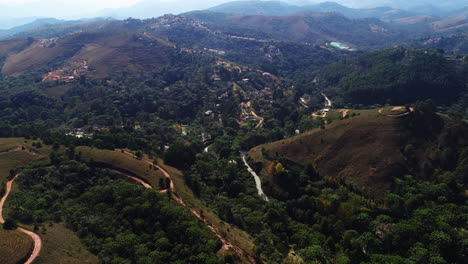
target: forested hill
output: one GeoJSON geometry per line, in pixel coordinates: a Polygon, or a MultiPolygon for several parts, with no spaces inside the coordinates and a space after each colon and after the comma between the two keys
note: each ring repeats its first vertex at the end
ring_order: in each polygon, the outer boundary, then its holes
{"type": "Polygon", "coordinates": [[[442,53],[435,51],[417,50],[402,48],[394,48],[373,53],[327,66],[320,70],[316,76],[316,87],[325,91],[329,95],[333,97],[336,105],[341,106],[353,106],[379,104],[405,104],[415,102],[419,100],[430,99],[439,104],[450,105],[455,103],[467,93],[468,75],[468,62],[467,57],[458,57],[446,56],[442,53]]]}

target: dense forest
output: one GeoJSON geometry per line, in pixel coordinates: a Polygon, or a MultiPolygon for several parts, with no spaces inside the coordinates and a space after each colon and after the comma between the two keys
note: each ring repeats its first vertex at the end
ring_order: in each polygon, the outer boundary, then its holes
{"type": "MultiPolygon", "coordinates": [[[[464,98],[467,92],[468,61],[463,57],[446,58],[443,52],[395,48],[366,55],[327,66],[320,70],[316,76],[316,87],[325,91],[331,96],[335,98],[335,103],[340,107],[346,106],[350,108],[368,105],[378,104],[382,105],[389,104],[393,105],[413,103],[419,100],[431,99],[439,106],[451,106],[466,109],[464,98]]],[[[311,80],[305,76],[306,82],[311,80]]]]}
{"type": "Polygon", "coordinates": [[[100,257],[103,262],[115,264],[140,263],[222,263],[215,254],[221,245],[214,235],[185,209],[169,199],[166,194],[159,194],[152,190],[146,190],[142,187],[122,180],[111,172],[95,169],[86,164],[71,160],[46,169],[39,164],[26,169],[18,180],[22,192],[14,194],[11,200],[12,212],[11,217],[20,222],[35,225],[35,230],[46,231],[49,223],[65,222],[68,227],[75,231],[93,253],[100,257]]]}

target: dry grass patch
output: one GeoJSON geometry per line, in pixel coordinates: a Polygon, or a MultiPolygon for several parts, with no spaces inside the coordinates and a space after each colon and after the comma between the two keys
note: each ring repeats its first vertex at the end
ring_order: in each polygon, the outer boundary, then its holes
{"type": "MultiPolygon", "coordinates": [[[[347,183],[358,186],[371,195],[380,196],[389,188],[394,176],[405,170],[405,161],[400,149],[400,142],[398,120],[393,118],[380,115],[377,110],[363,110],[359,111],[351,111],[350,114],[355,113],[359,115],[340,121],[335,121],[324,129],[316,129],[300,135],[280,141],[260,146],[251,150],[248,155],[256,162],[261,162],[266,169],[274,160],[285,159],[303,165],[311,163],[317,167],[322,176],[327,176],[337,180],[343,180],[347,183]]],[[[281,192],[281,186],[274,186],[272,191],[281,192]]],[[[262,172],[263,178],[267,177],[265,172],[262,172]]]]}
{"type": "Polygon", "coordinates": [[[81,152],[81,155],[84,160],[92,160],[96,162],[106,164],[114,168],[120,169],[129,172],[146,181],[155,188],[158,188],[159,184],[159,179],[165,179],[164,174],[159,170],[150,168],[149,164],[142,160],[136,159],[127,154],[117,151],[107,150],[103,150],[87,147],[77,147],[75,152],[77,153],[81,152]]]}
{"type": "Polygon", "coordinates": [[[33,240],[28,236],[16,230],[3,230],[0,226],[0,263],[5,264],[13,264],[22,263],[29,255],[33,248],[33,240]]]}
{"type": "Polygon", "coordinates": [[[37,264],[85,264],[83,263],[92,264],[97,264],[101,263],[98,257],[89,252],[81,242],[78,236],[72,231],[68,229],[62,224],[55,224],[52,226],[47,226],[46,234],[40,233],[40,235],[43,241],[43,248],[40,255],[36,261],[37,264]]]}

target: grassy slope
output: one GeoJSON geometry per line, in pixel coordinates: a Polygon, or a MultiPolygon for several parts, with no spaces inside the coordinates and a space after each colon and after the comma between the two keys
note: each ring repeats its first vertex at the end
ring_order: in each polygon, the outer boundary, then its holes
{"type": "Polygon", "coordinates": [[[150,169],[148,164],[144,161],[136,159],[126,154],[117,151],[105,150],[101,150],[88,147],[76,147],[76,153],[81,152],[84,159],[89,160],[93,159],[96,162],[108,164],[116,168],[125,170],[130,172],[145,180],[152,186],[156,188],[159,186],[159,179],[165,179],[163,173],[157,170],[150,169]]]}
{"type": "Polygon", "coordinates": [[[5,264],[15,264],[19,263],[26,258],[33,247],[33,242],[27,235],[17,231],[11,231],[3,230],[0,226],[0,263],[5,264]]]}
{"type": "Polygon", "coordinates": [[[48,226],[46,232],[40,234],[43,240],[44,246],[40,256],[36,261],[37,264],[80,264],[84,263],[97,264],[102,262],[99,259],[88,251],[74,232],[68,229],[61,224],[54,224],[52,227],[48,226]]]}
{"type": "MultiPolygon", "coordinates": [[[[317,129],[291,138],[257,147],[249,152],[250,157],[255,161],[260,162],[266,167],[274,160],[283,158],[303,165],[310,163],[314,164],[322,175],[338,179],[344,179],[347,183],[356,185],[371,195],[380,196],[390,185],[395,171],[403,170],[405,166],[404,158],[400,152],[399,139],[398,119],[379,115],[377,110],[363,110],[359,111],[350,111],[349,116],[356,112],[361,115],[340,121],[336,121],[322,129],[317,129]],[[262,149],[267,150],[269,157],[263,157],[262,149]]],[[[275,185],[275,190],[281,192],[281,188],[275,185]]]]}

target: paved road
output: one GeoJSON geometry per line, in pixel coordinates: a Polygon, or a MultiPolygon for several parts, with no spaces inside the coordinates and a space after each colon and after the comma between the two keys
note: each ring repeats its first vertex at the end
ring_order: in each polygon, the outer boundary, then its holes
{"type": "Polygon", "coordinates": [[[269,200],[265,193],[263,192],[261,180],[259,176],[257,174],[249,165],[246,160],[246,154],[242,154],[242,159],[250,174],[254,177],[258,194],[263,199],[268,202],[269,202],[269,200]]]}

